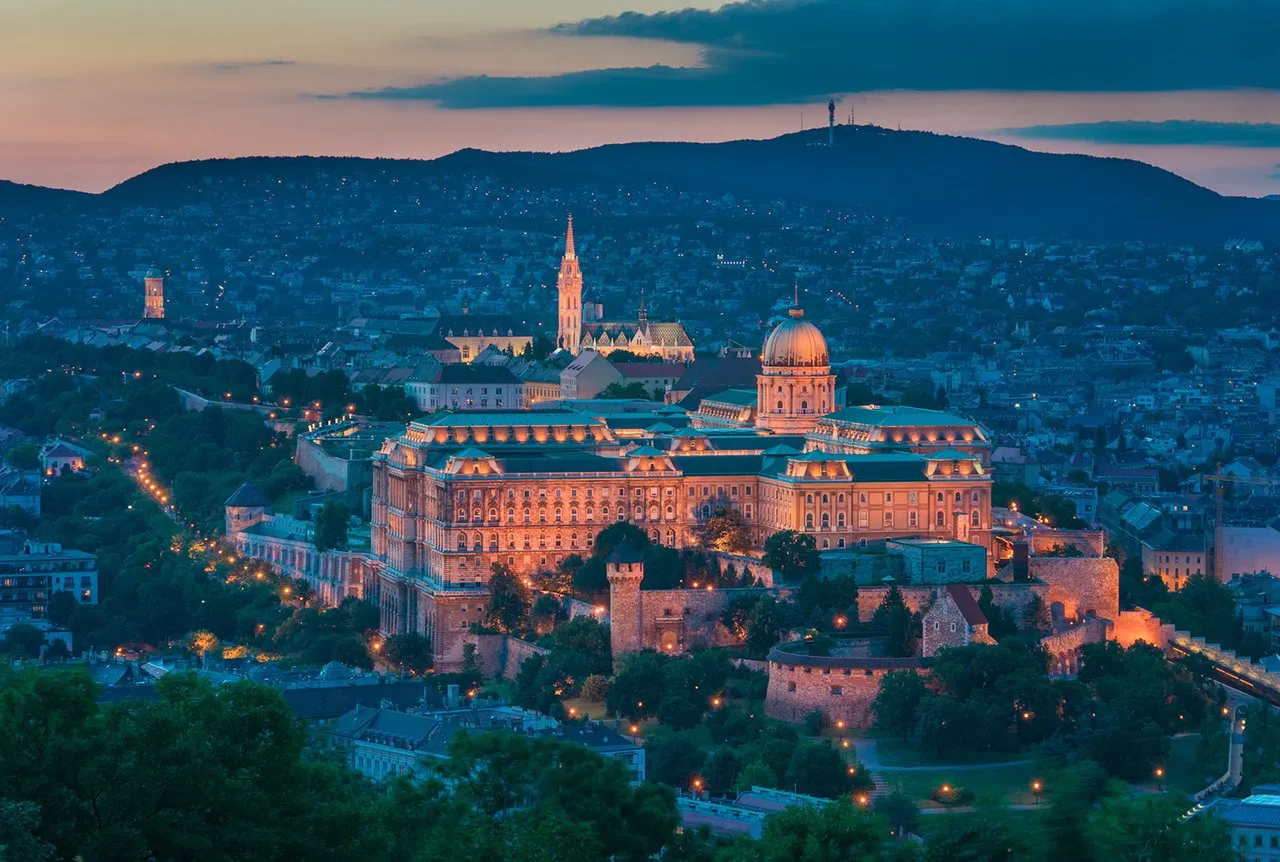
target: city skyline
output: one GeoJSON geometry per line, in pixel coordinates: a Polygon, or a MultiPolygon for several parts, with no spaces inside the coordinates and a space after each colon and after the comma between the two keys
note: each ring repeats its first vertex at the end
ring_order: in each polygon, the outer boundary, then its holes
{"type": "Polygon", "coordinates": [[[18,0],[0,42],[0,178],[97,192],[160,163],[217,157],[308,154],[432,158],[466,147],[500,150],[564,150],[629,140],[679,139],[703,141],[770,136],[826,123],[825,98],[836,96],[840,121],[854,109],[857,122],[986,138],[1042,150],[1133,158],[1160,166],[1225,194],[1280,194],[1280,95],[1259,34],[1276,12],[1252,0],[1233,0],[1236,14],[1206,15],[1197,3],[1150,4],[1147,14],[1128,16],[1091,4],[1016,4],[1003,8],[998,28],[990,8],[959,12],[956,4],[935,3],[927,16],[900,14],[904,6],[830,0],[682,7],[662,0],[562,0],[535,6],[502,0],[477,10],[454,0],[429,5],[383,0],[370,9],[336,2],[230,2],[211,8],[136,0],[107,9],[78,0],[18,0]]]}

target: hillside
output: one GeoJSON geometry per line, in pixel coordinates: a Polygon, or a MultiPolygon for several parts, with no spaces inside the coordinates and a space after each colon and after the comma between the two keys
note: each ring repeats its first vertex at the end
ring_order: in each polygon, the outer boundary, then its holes
{"type": "MultiPolygon", "coordinates": [[[[898,218],[921,230],[964,238],[989,235],[1050,238],[1060,236],[1099,241],[1148,240],[1216,242],[1233,236],[1280,240],[1280,201],[1224,197],[1166,171],[1136,161],[1040,153],[998,143],[919,132],[896,132],[872,126],[837,127],[836,148],[825,147],[826,131],[807,131],[767,140],[718,143],[634,143],[605,146],[568,153],[497,153],[467,149],[432,161],[306,157],[217,160],[166,165],[144,173],[97,196],[77,195],[78,200],[112,208],[133,205],[162,206],[200,202],[213,182],[245,182],[246,192],[263,175],[304,177],[320,170],[358,170],[365,182],[412,182],[449,173],[474,172],[539,187],[570,186],[580,182],[657,183],[760,200],[780,197],[803,203],[898,218]]],[[[8,185],[0,186],[0,212],[29,207],[45,192],[44,207],[65,205],[70,193],[8,185]]]]}

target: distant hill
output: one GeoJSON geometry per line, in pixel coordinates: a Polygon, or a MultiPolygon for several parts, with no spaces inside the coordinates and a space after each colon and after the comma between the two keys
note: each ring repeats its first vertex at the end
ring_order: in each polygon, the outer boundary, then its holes
{"type": "MultiPolygon", "coordinates": [[[[1150,240],[1215,242],[1234,237],[1280,240],[1280,201],[1225,197],[1161,169],[1131,160],[1040,153],[993,142],[921,132],[896,132],[873,126],[836,128],[836,147],[825,147],[826,130],[801,132],[770,139],[707,144],[679,143],[635,143],[604,146],[568,153],[495,153],[468,149],[431,161],[307,157],[216,160],[166,165],[141,174],[97,196],[82,196],[109,207],[195,203],[206,196],[209,182],[243,181],[250,196],[256,179],[308,175],[320,170],[359,170],[364,180],[401,182],[460,172],[477,172],[536,186],[571,186],[579,182],[668,183],[682,188],[763,200],[776,198],[903,219],[920,230],[954,236],[1069,237],[1096,241],[1150,240]]],[[[0,187],[0,213],[7,207],[9,186],[0,187]]]]}
{"type": "Polygon", "coordinates": [[[0,215],[21,213],[32,210],[43,210],[55,207],[91,203],[96,196],[83,192],[16,183],[0,179],[0,215]]]}

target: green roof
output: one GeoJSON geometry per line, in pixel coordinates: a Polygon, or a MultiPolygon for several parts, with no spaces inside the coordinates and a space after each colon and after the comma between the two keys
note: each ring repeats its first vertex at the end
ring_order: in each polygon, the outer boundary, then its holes
{"type": "Polygon", "coordinates": [[[474,447],[469,447],[454,453],[449,457],[464,459],[488,459],[494,457],[489,453],[474,447]]]}
{"type": "Polygon", "coordinates": [[[584,413],[573,411],[493,411],[477,410],[442,414],[413,424],[425,428],[453,427],[550,426],[583,425],[600,425],[599,420],[584,413]]]}
{"type": "Polygon", "coordinates": [[[703,401],[728,404],[736,406],[748,407],[757,405],[757,394],[756,390],[740,389],[728,389],[703,398],[703,401]]]}
{"type": "Polygon", "coordinates": [[[951,448],[947,448],[927,455],[927,459],[933,461],[956,460],[978,460],[976,456],[970,453],[964,452],[951,448]]]}
{"type": "Polygon", "coordinates": [[[659,422],[645,428],[644,430],[649,432],[666,434],[671,433],[678,433],[674,427],[664,422],[659,422]]]}
{"type": "Polygon", "coordinates": [[[688,412],[685,408],[675,404],[668,404],[658,409],[656,412],[660,414],[677,415],[683,415],[688,412]]]}
{"type": "Polygon", "coordinates": [[[644,445],[625,453],[629,457],[637,456],[646,457],[665,457],[667,453],[652,446],[648,445],[644,445]]]}
{"type": "Polygon", "coordinates": [[[826,416],[824,420],[873,426],[895,427],[914,426],[972,426],[977,423],[950,412],[898,405],[884,406],[868,406],[847,407],[826,416]]]}

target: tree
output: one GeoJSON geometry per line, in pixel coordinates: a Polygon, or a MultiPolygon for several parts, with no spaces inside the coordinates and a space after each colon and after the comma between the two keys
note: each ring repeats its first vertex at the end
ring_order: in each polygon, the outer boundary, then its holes
{"type": "Polygon", "coordinates": [[[315,516],[313,541],[318,552],[323,552],[330,549],[346,549],[348,545],[348,529],[351,515],[349,506],[344,502],[335,500],[324,503],[315,516]]]}
{"type": "Polygon", "coordinates": [[[742,513],[732,506],[718,506],[699,527],[699,536],[705,546],[717,551],[731,553],[743,553],[751,548],[749,527],[742,513]]]}
{"type": "Polygon", "coordinates": [[[486,608],[486,624],[504,634],[511,634],[527,629],[531,604],[529,590],[510,568],[500,563],[494,563],[489,581],[490,596],[486,608]]]}
{"type": "Polygon", "coordinates": [[[39,470],[41,465],[39,450],[34,444],[19,444],[6,452],[4,458],[6,463],[18,470],[31,471],[39,470]]]}
{"type": "Polygon", "coordinates": [[[664,693],[657,715],[660,723],[678,730],[688,730],[694,728],[700,723],[705,712],[705,708],[702,701],[685,692],[664,693]]]}
{"type": "Polygon", "coordinates": [[[821,567],[821,560],[813,536],[790,530],[784,530],[773,534],[766,541],[763,562],[779,574],[785,580],[793,583],[801,581],[808,575],[817,575],[821,567]]]}
{"type": "Polygon", "coordinates": [[[47,615],[50,622],[59,627],[65,628],[69,623],[72,615],[79,604],[74,593],[68,590],[56,590],[51,596],[48,606],[47,615]]]}
{"type": "Polygon", "coordinates": [[[791,787],[801,794],[827,798],[833,798],[851,790],[854,785],[841,752],[826,742],[812,742],[801,745],[795,749],[787,769],[784,786],[791,787]]]}
{"type": "MultiPolygon", "coordinates": [[[[929,840],[925,846],[924,862],[1001,862],[1005,860],[1021,859],[1029,849],[1025,832],[1014,828],[1002,812],[984,812],[963,815],[940,817],[936,829],[931,829],[929,840]]],[[[1073,852],[1080,848],[1076,845],[1073,852]]]]}
{"type": "Polygon", "coordinates": [[[886,654],[895,657],[905,657],[913,654],[912,615],[906,605],[902,595],[896,586],[892,586],[887,592],[873,616],[873,623],[886,632],[886,654]]]}
{"type": "Polygon", "coordinates": [[[791,806],[766,818],[759,843],[729,857],[768,862],[845,862],[849,860],[880,859],[885,843],[885,829],[875,818],[856,810],[848,801],[840,801],[816,809],[809,806],[791,806]]]}
{"type": "Polygon", "coordinates": [[[906,742],[916,727],[920,703],[927,694],[927,690],[921,677],[913,670],[891,671],[882,678],[877,696],[871,707],[876,715],[876,725],[886,731],[900,737],[906,742]]]}
{"type": "Polygon", "coordinates": [[[760,760],[756,760],[744,767],[739,773],[735,783],[735,789],[741,792],[749,790],[753,787],[776,787],[776,778],[774,772],[767,764],[760,760]]]}
{"type": "Polygon", "coordinates": [[[434,665],[434,655],[430,638],[425,635],[413,633],[402,633],[389,636],[384,643],[381,650],[381,657],[388,667],[406,670],[415,675],[425,674],[434,665]]]}
{"type": "Polygon", "coordinates": [[[886,819],[894,830],[900,832],[915,832],[918,825],[920,812],[917,805],[911,796],[899,790],[895,790],[891,793],[879,796],[875,802],[874,808],[875,812],[886,819]]]}
{"type": "Polygon", "coordinates": [[[41,630],[32,625],[25,623],[18,623],[11,626],[5,633],[0,643],[0,650],[15,658],[39,658],[41,648],[45,643],[45,635],[41,630]]]}
{"type": "Polygon", "coordinates": [[[610,687],[606,702],[610,714],[620,714],[632,720],[655,715],[660,707],[666,685],[665,668],[669,658],[649,649],[624,656],[618,662],[619,668],[610,687]]]}
{"type": "Polygon", "coordinates": [[[606,700],[609,689],[609,681],[607,677],[597,674],[592,674],[587,677],[583,684],[581,693],[584,700],[594,703],[602,703],[606,700]]]}
{"type": "Polygon", "coordinates": [[[681,789],[691,789],[693,777],[700,775],[706,754],[684,733],[669,733],[655,736],[646,742],[645,751],[646,774],[651,779],[681,789]]]}
{"type": "Polygon", "coordinates": [[[704,786],[711,794],[718,795],[726,794],[732,790],[742,768],[741,760],[732,748],[721,746],[715,750],[707,761],[703,771],[704,786]]]}

